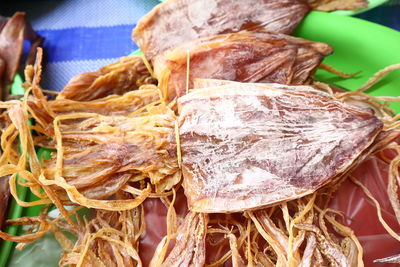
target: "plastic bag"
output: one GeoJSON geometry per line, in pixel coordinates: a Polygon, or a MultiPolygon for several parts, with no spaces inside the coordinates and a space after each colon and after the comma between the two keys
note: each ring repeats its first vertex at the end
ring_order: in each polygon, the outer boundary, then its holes
{"type": "MultiPolygon", "coordinates": [[[[346,217],[346,224],[352,228],[359,239],[364,251],[364,262],[365,266],[372,266],[376,267],[393,266],[393,264],[383,263],[373,263],[373,260],[390,256],[400,253],[400,246],[399,242],[389,235],[378,220],[376,208],[374,204],[364,193],[362,189],[349,180],[346,180],[340,187],[332,199],[331,204],[331,208],[342,211],[346,217]]],[[[380,204],[382,209],[382,217],[394,231],[400,232],[400,227],[397,221],[387,195],[386,191],[389,165],[377,156],[370,156],[353,172],[354,176],[365,186],[366,186],[380,204]]]]}

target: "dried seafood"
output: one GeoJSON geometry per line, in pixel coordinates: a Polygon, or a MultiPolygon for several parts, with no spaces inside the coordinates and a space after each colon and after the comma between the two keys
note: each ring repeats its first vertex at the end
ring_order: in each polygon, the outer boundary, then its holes
{"type": "Polygon", "coordinates": [[[22,54],[23,44],[24,38],[25,18],[24,13],[18,12],[11,18],[7,21],[0,33],[0,81],[1,91],[3,92],[6,87],[13,81],[14,77],[17,72],[22,54]]]}
{"type": "MultiPolygon", "coordinates": [[[[2,135],[2,146],[4,153],[1,158],[0,175],[10,175],[11,192],[20,205],[27,206],[53,203],[61,213],[57,218],[49,218],[45,209],[39,217],[8,220],[7,224],[32,225],[27,234],[20,237],[0,233],[3,239],[26,243],[35,241],[49,231],[53,231],[65,250],[60,264],[108,266],[141,266],[138,239],[144,229],[144,215],[141,204],[147,198],[160,197],[167,207],[167,235],[158,246],[152,262],[153,266],[181,264],[200,266],[219,266],[225,263],[234,266],[252,265],[265,266],[307,266],[311,265],[362,266],[362,248],[353,231],[342,223],[340,214],[326,207],[339,182],[349,175],[350,167],[357,165],[367,154],[394,147],[391,142],[398,136],[398,121],[387,107],[379,102],[380,98],[368,96],[361,91],[349,92],[333,89],[327,85],[317,84],[324,92],[308,86],[290,86],[274,84],[258,84],[198,79],[194,81],[195,91],[179,99],[180,124],[197,117],[197,123],[191,126],[179,125],[180,138],[176,139],[176,117],[160,97],[160,89],[150,84],[120,96],[114,95],[91,101],[79,101],[60,98],[48,101],[39,87],[40,69],[40,52],[36,65],[27,69],[27,93],[24,101],[1,102],[1,107],[7,110],[6,116],[9,123],[2,135]],[[222,128],[200,123],[213,112],[221,109],[223,114],[235,115],[235,108],[249,108],[246,122],[260,121],[262,112],[255,112],[254,102],[243,106],[248,99],[266,98],[258,108],[272,111],[265,105],[275,99],[277,104],[282,104],[286,115],[301,115],[300,121],[306,121],[311,128],[328,113],[314,112],[325,105],[335,119],[335,141],[341,141],[328,152],[325,163],[332,167],[315,165],[316,169],[323,170],[323,176],[309,174],[307,197],[300,194],[289,197],[283,194],[272,207],[250,211],[243,211],[268,204],[235,206],[239,193],[227,194],[229,201],[215,201],[215,208],[227,203],[220,212],[242,211],[236,214],[217,215],[189,212],[185,220],[175,212],[175,192],[173,187],[180,181],[179,161],[181,157],[185,176],[184,187],[189,200],[189,205],[194,211],[188,173],[187,150],[196,147],[188,144],[193,132],[201,125],[206,133],[222,128]],[[75,212],[63,207],[68,204],[96,208],[95,216],[86,223],[75,219],[75,212]],[[57,149],[52,158],[41,165],[34,152],[34,144],[57,149]],[[15,183],[29,187],[39,200],[32,202],[25,202],[17,198],[15,183]],[[112,147],[121,140],[136,147],[134,152],[112,147]],[[79,239],[75,244],[63,235],[62,231],[69,231],[79,239]],[[368,109],[355,107],[360,103],[374,109],[379,121],[368,109]],[[339,125],[347,138],[337,138],[339,125]],[[28,126],[28,117],[36,119],[36,125],[28,126]],[[314,111],[307,116],[299,111],[309,111],[312,106],[314,111]],[[16,145],[17,136],[21,141],[21,152],[16,145]],[[194,109],[199,109],[196,117],[189,116],[194,109]],[[220,104],[233,99],[233,105],[220,104]],[[309,195],[324,183],[326,186],[309,195]],[[36,136],[31,136],[30,129],[36,131],[36,136]],[[170,244],[174,245],[172,251],[168,252],[170,244]],[[310,119],[318,114],[318,120],[310,119]],[[302,101],[291,101],[297,97],[302,101]],[[382,123],[385,131],[380,132],[382,123]],[[218,102],[213,108],[207,107],[218,102]],[[345,144],[352,143],[351,149],[345,144]],[[95,172],[90,166],[96,166],[95,172]]],[[[191,163],[208,165],[217,152],[203,161],[199,156],[191,163]]],[[[228,183],[221,189],[230,190],[239,184],[228,183]]],[[[400,162],[395,158],[390,160],[394,171],[400,162]]],[[[253,196],[263,188],[259,184],[249,195],[253,196]]],[[[212,143],[218,144],[218,132],[213,133],[212,143]]],[[[205,150],[211,141],[200,140],[201,145],[205,150]]],[[[247,124],[242,124],[236,134],[243,133],[247,124]]],[[[257,143],[267,138],[255,134],[257,143]]],[[[268,121],[274,121],[273,112],[268,112],[268,121]]],[[[221,192],[204,196],[214,199],[221,192]]],[[[396,198],[392,197],[392,205],[398,208],[396,198]]],[[[258,148],[252,155],[261,155],[258,148]]],[[[212,167],[224,166],[222,161],[212,167]]],[[[250,139],[242,144],[253,144],[250,139]]],[[[393,173],[392,182],[399,174],[393,173]]],[[[198,192],[206,194],[211,191],[203,190],[198,192]]],[[[291,169],[280,166],[277,170],[291,169]]],[[[384,99],[391,102],[397,99],[384,99]]],[[[291,157],[288,153],[285,162],[291,157]]]]}
{"type": "Polygon", "coordinates": [[[199,267],[204,266],[206,255],[206,244],[205,240],[207,229],[208,217],[204,214],[189,212],[182,223],[177,230],[174,247],[165,260],[162,259],[163,253],[159,253],[167,248],[169,243],[167,241],[168,236],[160,243],[156,251],[155,256],[152,260],[149,266],[194,266],[199,267]]]}
{"type": "Polygon", "coordinates": [[[308,5],[297,0],[253,0],[241,1],[219,0],[170,0],[156,6],[153,10],[142,18],[133,31],[133,39],[139,46],[147,58],[151,59],[159,53],[182,43],[204,37],[225,33],[230,33],[245,30],[265,29],[273,32],[290,34],[309,11],[308,5]]]}
{"type": "MultiPolygon", "coordinates": [[[[6,225],[23,225],[29,227],[23,236],[13,236],[0,231],[1,239],[19,242],[18,249],[52,231],[65,251],[61,256],[60,265],[81,266],[252,266],[363,266],[363,249],[354,231],[345,225],[348,218],[331,208],[331,201],[342,182],[352,181],[376,204],[378,217],[384,228],[393,238],[400,241],[400,235],[385,221],[379,203],[365,185],[357,179],[355,170],[364,159],[378,154],[389,168],[387,193],[396,221],[400,224],[400,204],[398,197],[400,154],[400,117],[388,108],[388,103],[398,101],[397,97],[372,97],[363,92],[399,64],[384,69],[356,91],[349,92],[312,80],[311,76],[324,56],[333,50],[327,45],[264,31],[229,34],[236,31],[264,26],[285,32],[292,30],[309,8],[296,1],[252,1],[251,9],[232,1],[170,0],[153,11],[140,22],[134,33],[149,59],[153,59],[158,81],[157,86],[149,63],[143,57],[127,57],[95,72],[81,74],[74,78],[54,100],[49,100],[40,86],[42,52],[39,48],[34,66],[26,67],[25,99],[0,103],[4,125],[1,137],[0,177],[9,176],[10,191],[19,205],[26,207],[45,205],[39,216],[7,220],[6,225]],[[160,238],[151,261],[142,259],[141,244],[146,235],[146,222],[154,224],[152,215],[156,210],[145,206],[152,200],[160,201],[165,208],[166,235],[160,238]],[[227,77],[226,62],[239,56],[245,42],[250,48],[264,52],[230,65],[237,71],[248,70],[255,61],[251,75],[227,77]],[[209,62],[226,76],[213,76],[211,72],[198,74],[196,58],[209,62]],[[38,199],[30,203],[18,198],[17,184],[28,188],[38,199]],[[37,146],[52,149],[50,159],[38,161],[37,146]],[[259,67],[257,57],[268,58],[268,52],[272,55],[263,65],[277,65],[269,71],[259,67]],[[214,59],[202,45],[212,47],[223,54],[214,59]],[[177,45],[183,51],[173,50],[154,58],[156,54],[177,45]],[[93,209],[86,217],[77,214],[84,207],[93,209]],[[203,5],[215,9],[191,14],[203,5]],[[55,217],[47,213],[53,206],[60,213],[55,217]],[[220,13],[233,6],[238,8],[236,13],[220,13]],[[266,25],[257,21],[260,16],[269,16],[266,25]],[[213,24],[226,19],[228,23],[219,27],[213,24]],[[171,65],[171,54],[180,60],[171,65]],[[177,96],[185,95],[170,103],[176,90],[177,96]],[[248,83],[252,82],[278,82],[282,84],[248,83]],[[75,236],[76,241],[71,240],[65,231],[75,236]],[[274,61],[277,55],[283,56],[281,62],[274,61]],[[249,12],[252,20],[242,20],[249,12]],[[198,26],[192,36],[193,22],[198,26]],[[212,77],[226,80],[198,79],[212,77]]],[[[397,261],[397,255],[380,261],[397,261]]],[[[339,71],[323,65],[327,69],[343,76],[339,71]]]]}
{"type": "Polygon", "coordinates": [[[31,45],[29,54],[27,58],[26,64],[32,64],[34,61],[36,53],[36,49],[42,45],[44,38],[37,34],[32,28],[25,18],[25,13],[21,12],[17,12],[10,18],[5,18],[1,24],[0,33],[0,93],[1,91],[0,99],[6,100],[9,93],[9,87],[13,80],[19,68],[23,50],[24,42],[24,38],[30,41],[31,45]]]}
{"type": "MultiPolygon", "coordinates": [[[[22,103],[15,101],[7,104],[10,119],[14,124],[7,134],[12,136],[14,141],[18,133],[24,133],[26,141],[22,145],[25,150],[32,154],[34,144],[40,144],[45,147],[58,150],[53,157],[41,165],[35,157],[31,157],[30,171],[25,174],[30,176],[28,185],[37,196],[44,199],[38,202],[48,203],[49,198],[36,190],[47,186],[52,192],[53,197],[57,196],[59,204],[75,203],[83,206],[108,210],[127,210],[136,207],[151,193],[152,189],[150,185],[154,185],[154,192],[161,193],[170,189],[180,181],[180,174],[176,154],[175,131],[175,115],[164,106],[153,107],[159,102],[159,94],[156,88],[139,90],[135,92],[129,92],[122,96],[107,97],[101,100],[95,100],[89,103],[62,99],[50,101],[46,100],[38,87],[41,72],[40,65],[40,52],[35,66],[27,71],[27,90],[26,100],[22,103]],[[119,200],[105,200],[119,192],[132,192],[138,198],[119,200]],[[29,131],[27,110],[38,123],[32,128],[43,135],[33,138],[29,131]],[[149,181],[147,186],[135,183],[149,181]],[[34,97],[28,97],[29,90],[33,92],[34,97]],[[89,108],[85,112],[81,112],[85,105],[89,108]],[[62,106],[68,100],[69,107],[62,106]],[[122,113],[120,109],[124,107],[124,102],[126,109],[122,113]],[[120,103],[121,107],[116,107],[115,103],[120,103]],[[96,171],[91,167],[96,165],[96,171]]],[[[12,179],[15,183],[16,175],[25,168],[23,164],[18,168],[13,167],[8,174],[12,174],[12,179]]],[[[5,163],[9,154],[2,157],[5,163]]]]}
{"type": "Polygon", "coordinates": [[[313,192],[347,170],[373,141],[382,128],[382,123],[369,111],[344,104],[313,88],[304,86],[299,87],[233,83],[226,85],[198,90],[178,99],[180,139],[185,192],[191,210],[199,212],[233,212],[257,208],[300,197],[313,192]]]}
{"type": "Polygon", "coordinates": [[[324,57],[332,53],[333,49],[325,43],[313,42],[291,36],[263,31],[247,32],[219,35],[196,40],[176,47],[157,56],[153,59],[155,77],[169,90],[161,89],[168,94],[168,99],[172,100],[175,96],[179,97],[185,94],[188,88],[193,88],[193,81],[197,78],[208,78],[247,82],[267,82],[283,84],[307,84],[311,82],[312,76],[324,57]]]}
{"type": "MultiPolygon", "coordinates": [[[[25,14],[21,12],[17,12],[10,18],[1,17],[0,26],[0,100],[8,100],[9,94],[10,86],[19,68],[23,50],[24,43],[24,39],[28,39],[31,43],[31,49],[26,62],[28,64],[35,58],[36,52],[36,48],[40,46],[44,39],[33,31],[29,23],[26,23],[25,14]]],[[[1,229],[7,209],[9,197],[10,196],[8,182],[8,176],[4,177],[1,177],[0,186],[0,229],[1,229]]],[[[0,126],[2,131],[9,125],[4,114],[2,113],[0,126]]]]}
{"type": "Polygon", "coordinates": [[[139,207],[128,211],[114,212],[98,210],[91,220],[85,225],[78,227],[75,233],[77,240],[74,244],[64,235],[60,231],[56,236],[66,252],[61,255],[60,266],[70,265],[77,266],[142,266],[141,260],[138,253],[138,249],[140,237],[145,228],[143,217],[142,209],[139,207]]]}
{"type": "Polygon", "coordinates": [[[121,58],[121,60],[115,63],[105,66],[94,72],[88,72],[80,74],[74,77],[58,95],[58,99],[69,99],[79,101],[88,101],[101,98],[113,94],[121,95],[129,91],[137,89],[144,84],[151,84],[153,81],[147,68],[142,58],[133,56],[121,58]]]}

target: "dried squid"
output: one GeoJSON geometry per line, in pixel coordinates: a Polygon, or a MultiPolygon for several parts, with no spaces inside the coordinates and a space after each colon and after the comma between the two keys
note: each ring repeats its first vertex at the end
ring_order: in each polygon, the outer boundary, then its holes
{"type": "MultiPolygon", "coordinates": [[[[43,38],[34,32],[29,23],[26,23],[25,14],[21,12],[17,12],[10,18],[1,17],[0,20],[0,100],[8,100],[9,94],[10,86],[19,68],[23,50],[24,43],[24,39],[30,40],[31,44],[31,49],[26,61],[28,63],[35,58],[36,48],[42,44],[43,38]]],[[[0,229],[8,206],[8,200],[10,196],[8,182],[8,177],[1,177],[0,184],[0,229]]],[[[1,120],[0,127],[2,132],[5,130],[9,123],[3,119],[7,116],[3,113],[1,116],[1,120]]]]}
{"type": "Polygon", "coordinates": [[[307,86],[264,85],[232,83],[220,87],[200,89],[178,99],[179,119],[179,128],[185,191],[190,209],[197,212],[232,212],[258,208],[300,197],[311,193],[348,169],[357,158],[371,144],[382,129],[382,122],[370,111],[345,104],[332,98],[328,95],[307,86]]]}
{"type": "Polygon", "coordinates": [[[9,93],[9,87],[14,79],[20,65],[25,39],[29,40],[31,44],[29,55],[28,55],[26,64],[33,64],[35,57],[36,49],[42,45],[44,38],[37,34],[26,20],[24,12],[17,12],[10,18],[4,18],[0,31],[0,91],[2,94],[0,98],[6,99],[9,93]]]}
{"type": "Polygon", "coordinates": [[[100,266],[143,266],[138,253],[138,249],[140,237],[146,227],[143,221],[143,215],[142,208],[138,207],[127,211],[115,212],[97,210],[91,220],[85,225],[79,225],[77,227],[70,229],[70,232],[76,236],[78,240],[73,244],[70,239],[58,231],[56,233],[56,237],[63,246],[65,252],[61,255],[60,266],[70,265],[85,266],[91,266],[95,267],[100,266]]]}
{"type": "MultiPolygon", "coordinates": [[[[156,8],[139,23],[133,35],[155,68],[155,78],[148,62],[143,57],[126,57],[97,71],[76,76],[54,100],[49,100],[39,85],[41,56],[40,51],[35,66],[26,67],[25,100],[0,103],[9,122],[2,134],[1,146],[5,153],[0,158],[0,175],[10,175],[11,193],[23,207],[47,204],[39,216],[7,220],[7,224],[30,225],[26,235],[18,237],[0,233],[3,239],[26,243],[32,242],[52,230],[65,251],[59,265],[86,266],[147,266],[141,251],[158,242],[143,245],[147,232],[156,231],[154,215],[158,210],[146,203],[157,201],[166,207],[166,232],[155,251],[149,266],[363,266],[363,250],[353,231],[342,223],[343,214],[328,208],[330,198],[339,185],[367,155],[389,146],[400,153],[399,149],[391,143],[398,134],[398,121],[385,105],[389,98],[369,98],[360,90],[354,93],[336,90],[312,80],[312,75],[324,57],[332,52],[330,45],[303,40],[274,32],[290,33],[309,9],[305,3],[293,0],[277,1],[171,0],[156,8]],[[16,183],[29,188],[39,199],[30,203],[17,199],[16,183]],[[52,149],[50,158],[40,162],[35,152],[37,146],[52,149]],[[85,207],[94,208],[87,217],[76,216],[76,211],[85,207]],[[47,210],[54,205],[61,214],[55,218],[49,217],[47,210]],[[75,244],[65,235],[66,230],[77,238],[75,244]],[[28,124],[28,118],[34,119],[35,125],[28,124]],[[181,98],[168,103],[176,95],[181,98]],[[360,102],[369,108],[357,106],[360,102]],[[224,80],[198,79],[215,78],[224,80]]],[[[390,180],[394,184],[400,159],[389,160],[392,172],[390,180]]],[[[396,213],[400,215],[400,205],[392,189],[390,200],[396,213]]]]}
{"type": "Polygon", "coordinates": [[[145,84],[149,84],[154,83],[146,66],[141,57],[124,57],[117,62],[103,67],[96,71],[83,73],[76,76],[64,87],[58,97],[60,99],[69,99],[79,101],[88,101],[101,98],[109,95],[116,94],[121,95],[126,92],[134,90],[145,84]]]}
{"type": "Polygon", "coordinates": [[[333,49],[325,43],[313,42],[291,36],[263,31],[244,32],[220,35],[200,39],[180,45],[155,57],[153,61],[155,78],[164,82],[164,86],[168,87],[168,99],[172,100],[176,96],[180,97],[185,94],[188,88],[193,88],[193,81],[197,78],[208,78],[246,82],[270,82],[284,84],[307,84],[311,82],[312,76],[324,57],[332,53],[333,49]]]}
{"type": "Polygon", "coordinates": [[[157,54],[167,49],[188,41],[219,34],[237,32],[243,30],[265,29],[273,32],[290,34],[309,11],[308,5],[298,0],[249,0],[245,1],[215,0],[170,0],[156,6],[153,10],[142,18],[133,31],[133,38],[148,59],[152,59],[157,54]]]}
{"type": "MultiPolygon", "coordinates": [[[[41,91],[39,85],[41,70],[41,52],[34,66],[26,69],[26,87],[33,95],[26,94],[26,99],[22,104],[18,102],[10,103],[9,114],[10,120],[18,123],[18,127],[12,128],[10,134],[24,128],[31,152],[34,143],[43,147],[57,150],[50,159],[39,166],[37,162],[31,166],[31,173],[36,181],[35,187],[47,187],[54,191],[62,204],[75,203],[83,206],[108,210],[126,210],[137,206],[154,191],[160,193],[170,189],[180,181],[180,174],[176,153],[175,115],[166,106],[161,104],[159,90],[152,85],[120,96],[115,95],[92,101],[78,101],[65,99],[61,97],[48,101],[41,91]],[[32,127],[42,135],[33,138],[27,129],[27,110],[38,123],[32,127]],[[138,198],[119,200],[106,200],[119,192],[130,192],[138,198]],[[148,180],[147,187],[143,182],[148,180]]],[[[104,85],[109,87],[116,82],[111,79],[104,85]]],[[[20,170],[10,172],[15,176],[20,170]]],[[[118,70],[119,64],[125,64],[121,62],[114,65],[118,70]]],[[[36,191],[37,196],[47,198],[36,191]]],[[[99,78],[108,77],[108,72],[99,78]]],[[[137,56],[130,60],[137,62],[137,56]]],[[[129,73],[131,69],[121,68],[129,73]]]]}
{"type": "Polygon", "coordinates": [[[153,267],[160,266],[190,266],[199,267],[204,266],[206,257],[206,241],[205,239],[207,231],[208,217],[206,214],[196,213],[189,212],[184,219],[180,226],[177,230],[174,247],[165,260],[160,257],[162,248],[169,246],[165,239],[160,243],[155,255],[149,266],[153,267]]]}

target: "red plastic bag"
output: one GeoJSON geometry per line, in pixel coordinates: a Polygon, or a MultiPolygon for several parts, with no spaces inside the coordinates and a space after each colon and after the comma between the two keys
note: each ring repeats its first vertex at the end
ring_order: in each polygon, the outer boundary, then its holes
{"type": "MultiPolygon", "coordinates": [[[[365,194],[360,187],[348,180],[342,184],[333,197],[330,207],[343,212],[346,217],[346,224],[353,229],[359,239],[364,251],[364,262],[365,266],[372,266],[376,267],[393,266],[393,264],[383,263],[373,263],[373,260],[390,256],[400,253],[400,244],[397,240],[390,236],[379,221],[375,205],[365,194]]],[[[383,218],[392,229],[396,232],[400,232],[400,228],[389,201],[386,190],[387,186],[389,164],[385,162],[377,156],[370,156],[352,173],[372,194],[381,206],[383,218]]]]}

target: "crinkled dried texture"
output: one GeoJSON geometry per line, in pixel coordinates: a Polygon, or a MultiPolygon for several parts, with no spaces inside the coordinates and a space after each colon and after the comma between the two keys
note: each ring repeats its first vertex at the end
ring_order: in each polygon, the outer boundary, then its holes
{"type": "MultiPolygon", "coordinates": [[[[141,85],[141,89],[126,93],[121,96],[115,95],[89,101],[80,101],[67,99],[60,97],[49,102],[41,90],[39,85],[41,77],[41,72],[42,50],[39,48],[34,66],[28,66],[25,70],[25,88],[32,90],[33,96],[28,98],[27,103],[30,112],[38,123],[44,130],[48,137],[52,138],[54,133],[53,124],[54,118],[58,115],[64,115],[82,112],[112,116],[125,116],[132,117],[137,116],[146,112],[153,106],[161,103],[159,89],[151,84],[141,85]]],[[[109,80],[108,86],[112,86],[113,80],[109,80]]]]}
{"type": "Polygon", "coordinates": [[[315,10],[322,11],[346,10],[348,10],[364,8],[368,7],[368,1],[364,0],[303,0],[306,2],[315,10]]]}
{"type": "Polygon", "coordinates": [[[317,246],[316,238],[314,233],[310,233],[307,238],[307,244],[304,250],[304,252],[303,257],[299,266],[300,267],[305,267],[312,266],[313,258],[314,251],[316,250],[317,246]]]}
{"type": "MultiPolygon", "coordinates": [[[[209,214],[205,243],[206,249],[205,266],[299,266],[302,262],[303,266],[327,266],[331,264],[335,265],[337,260],[345,263],[350,262],[350,266],[363,266],[362,261],[358,256],[362,254],[362,250],[357,239],[350,229],[339,223],[336,212],[331,210],[322,210],[314,203],[314,196],[291,201],[284,205],[279,205],[259,211],[233,214],[209,214]],[[308,226],[307,230],[300,229],[302,225],[308,226]]],[[[153,258],[152,266],[161,266],[159,259],[163,259],[162,247],[169,246],[164,236],[157,249],[153,258]]],[[[165,220],[165,213],[152,209],[150,215],[153,220],[158,216],[157,220],[165,220]]],[[[179,251],[181,255],[191,254],[193,248],[188,245],[179,251]]],[[[182,225],[189,224],[187,218],[182,218],[182,225]]],[[[175,258],[170,264],[181,263],[175,258]]],[[[182,231],[180,228],[177,233],[179,237],[182,231]]],[[[178,266],[190,266],[188,263],[178,266]]],[[[175,233],[171,236],[175,238],[175,233]]],[[[186,244],[191,244],[188,240],[186,244]]]]}
{"type": "MultiPolygon", "coordinates": [[[[7,35],[3,37],[2,42],[6,40],[11,43],[2,43],[11,47],[12,42],[14,45],[13,49],[17,49],[13,51],[14,55],[13,62],[8,62],[10,63],[9,68],[12,68],[15,72],[19,64],[22,53],[23,39],[28,40],[31,44],[30,50],[25,63],[26,66],[34,63],[35,59],[36,53],[37,48],[42,46],[44,38],[35,32],[32,27],[30,23],[25,21],[25,13],[21,12],[17,12],[10,18],[0,17],[0,36],[3,29],[8,32],[3,33],[7,35]]],[[[6,54],[8,54],[7,58],[11,60],[12,56],[9,53],[11,50],[6,54]]]]}
{"type": "Polygon", "coordinates": [[[157,6],[140,20],[133,32],[133,39],[139,46],[149,60],[159,53],[167,49],[188,41],[219,34],[237,32],[243,30],[252,30],[262,28],[271,31],[281,33],[290,34],[309,11],[308,5],[298,0],[250,0],[244,1],[216,0],[169,0],[157,6]]]}
{"type": "MultiPolygon", "coordinates": [[[[266,239],[266,240],[278,256],[278,261],[283,262],[287,262],[290,252],[288,251],[289,247],[289,239],[283,231],[277,227],[273,221],[269,217],[267,210],[258,210],[254,214],[250,213],[250,218],[252,218],[255,223],[259,223],[263,230],[262,234],[266,239]]],[[[299,263],[298,259],[299,257],[298,253],[292,253],[292,256],[297,259],[296,263],[299,263]]]]}
{"type": "Polygon", "coordinates": [[[78,239],[74,246],[61,255],[59,266],[71,265],[86,266],[91,266],[95,267],[100,266],[130,266],[142,266],[140,258],[138,254],[138,249],[140,236],[144,230],[144,225],[142,208],[137,208],[127,211],[113,212],[97,210],[94,218],[83,228],[77,234],[78,239]]]}
{"type": "MultiPolygon", "coordinates": [[[[46,163],[46,177],[51,180],[56,178],[58,173],[65,179],[68,184],[73,186],[80,190],[89,190],[95,199],[103,199],[120,190],[129,180],[137,181],[149,178],[151,183],[155,186],[158,193],[172,188],[179,180],[179,171],[176,153],[175,134],[175,118],[169,115],[152,115],[130,118],[119,116],[110,117],[97,115],[93,116],[89,115],[74,123],[63,124],[69,117],[59,117],[62,142],[63,153],[58,152],[56,157],[46,163]],[[57,159],[62,161],[62,170],[58,170],[57,159]],[[164,183],[164,179],[169,179],[170,183],[164,183]],[[96,168],[94,172],[93,165],[96,168]]],[[[61,140],[57,140],[57,150],[59,147],[61,140]]],[[[76,119],[72,114],[71,119],[76,119]]]]}
{"type": "Polygon", "coordinates": [[[43,172],[39,178],[41,184],[51,187],[57,194],[63,204],[77,204],[87,207],[108,210],[127,210],[138,206],[150,195],[153,188],[157,192],[162,192],[170,189],[181,180],[176,150],[176,144],[175,115],[160,101],[159,90],[153,85],[148,85],[137,91],[129,92],[121,96],[110,96],[100,99],[84,102],[59,98],[52,101],[48,101],[39,87],[41,53],[39,53],[34,67],[27,68],[26,74],[27,80],[26,85],[33,93],[32,97],[27,98],[26,102],[30,112],[38,124],[32,127],[42,135],[35,136],[35,144],[57,150],[52,159],[42,164],[43,172]],[[107,200],[122,191],[131,192],[136,198],[121,200],[107,200]],[[145,186],[146,181],[150,182],[145,186]]]}
{"type": "Polygon", "coordinates": [[[313,225],[302,224],[298,224],[296,227],[300,229],[312,232],[317,236],[318,241],[318,245],[322,254],[326,257],[327,257],[332,266],[342,267],[350,267],[352,266],[344,253],[337,247],[335,243],[331,243],[321,232],[321,230],[317,227],[313,225]]]}
{"type": "MultiPolygon", "coordinates": [[[[205,262],[206,243],[205,240],[207,231],[208,217],[206,214],[196,213],[189,212],[178,229],[174,246],[172,250],[164,261],[163,261],[161,266],[169,267],[170,266],[188,266],[199,267],[204,266],[205,262]]],[[[156,252],[149,266],[158,266],[153,264],[157,261],[159,256],[156,252]]]]}
{"type": "Polygon", "coordinates": [[[176,95],[179,97],[185,94],[187,89],[193,89],[193,81],[197,78],[206,78],[246,82],[257,82],[287,84],[306,84],[310,82],[315,71],[324,57],[332,53],[333,49],[325,43],[313,42],[281,34],[272,33],[264,31],[246,32],[219,35],[205,38],[180,45],[154,58],[154,66],[155,76],[160,80],[164,80],[168,89],[162,91],[168,91],[168,99],[172,100],[176,95]]]}
{"type": "Polygon", "coordinates": [[[277,85],[233,84],[194,91],[178,100],[179,118],[179,128],[185,191],[190,209],[197,212],[232,212],[258,208],[280,202],[298,198],[311,193],[348,169],[371,143],[382,128],[382,122],[369,111],[348,105],[310,87],[296,87],[277,85]]]}
{"type": "Polygon", "coordinates": [[[94,72],[88,72],[77,75],[63,88],[57,98],[60,99],[69,99],[79,101],[88,101],[101,98],[113,94],[121,95],[127,92],[137,89],[142,85],[154,82],[141,57],[135,56],[121,58],[118,62],[105,66],[94,72]]]}
{"type": "Polygon", "coordinates": [[[362,255],[363,252],[360,243],[352,230],[339,222],[343,217],[336,211],[328,209],[320,209],[315,197],[318,193],[305,197],[266,209],[246,213],[253,223],[247,226],[248,239],[246,243],[250,244],[251,252],[246,254],[251,261],[262,266],[356,266],[360,267],[363,266],[362,255]],[[266,243],[260,242],[259,235],[266,243]],[[260,257],[259,253],[264,255],[260,257]],[[251,257],[253,252],[254,258],[251,257]]]}

